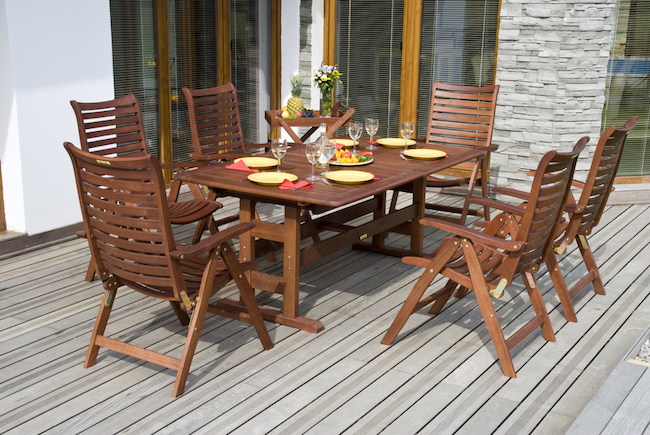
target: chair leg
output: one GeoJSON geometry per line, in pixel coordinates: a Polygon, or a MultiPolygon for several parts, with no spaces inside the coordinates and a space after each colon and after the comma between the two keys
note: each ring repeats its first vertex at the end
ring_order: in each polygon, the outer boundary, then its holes
{"type": "Polygon", "coordinates": [[[391,213],[396,211],[396,207],[399,194],[399,191],[397,190],[393,190],[392,193],[391,198],[391,202],[389,208],[389,212],[391,213]]]}
{"type": "Polygon", "coordinates": [[[96,267],[94,259],[93,259],[91,255],[91,259],[88,266],[85,278],[83,279],[88,282],[92,282],[97,274],[96,273],[96,267]]]}
{"type": "Polygon", "coordinates": [[[556,341],[554,333],[547,310],[535,278],[532,273],[525,272],[522,276],[534,309],[537,316],[540,316],[544,320],[540,327],[541,328],[543,337],[548,341],[556,341]]]}
{"type": "Polygon", "coordinates": [[[115,300],[116,289],[112,289],[110,290],[105,290],[96,321],[94,327],[84,363],[84,368],[89,368],[95,364],[99,349],[100,346],[96,345],[97,336],[103,336],[112,309],[114,298],[115,300]]]}
{"type": "Polygon", "coordinates": [[[265,350],[269,350],[274,346],[263,319],[252,288],[249,282],[246,278],[236,257],[233,252],[231,246],[227,243],[223,243],[221,247],[220,255],[239,289],[240,297],[247,309],[247,313],[251,317],[252,323],[265,350]]]}
{"type": "Polygon", "coordinates": [[[572,300],[558,264],[557,258],[552,248],[550,249],[547,257],[545,260],[546,265],[559,298],[567,321],[573,322],[577,322],[577,316],[573,305],[572,300]]]}
{"type": "Polygon", "coordinates": [[[593,273],[594,275],[593,283],[596,293],[602,295],[606,294],[604,286],[601,277],[599,273],[598,267],[594,257],[587,240],[584,235],[577,236],[577,241],[578,247],[582,255],[583,260],[586,267],[589,273],[593,273]]]}
{"type": "MultiPolygon", "coordinates": [[[[489,198],[489,163],[488,159],[484,157],[481,163],[481,174],[480,181],[482,194],[483,198],[489,198]]],[[[483,218],[486,222],[490,222],[490,210],[487,204],[484,208],[484,214],[483,218]]]]}
{"type": "Polygon", "coordinates": [[[453,282],[452,280],[448,280],[448,281],[444,288],[443,288],[441,296],[436,299],[432,306],[429,310],[429,314],[437,315],[442,309],[451,296],[458,286],[458,284],[453,282]]]}
{"type": "MultiPolygon", "coordinates": [[[[423,307],[420,303],[422,296],[433,280],[444,267],[447,262],[459,248],[459,237],[454,237],[445,240],[444,244],[440,247],[438,252],[425,269],[408,296],[393,322],[381,341],[382,344],[389,345],[392,343],[403,327],[411,314],[423,307]]],[[[438,297],[443,294],[447,286],[435,294],[438,297]]]]}
{"type": "Polygon", "coordinates": [[[183,394],[186,382],[189,372],[194,354],[201,332],[208,306],[218,260],[217,255],[212,255],[212,259],[206,268],[198,295],[195,300],[196,304],[193,311],[182,355],[179,362],[176,379],[172,393],[172,397],[177,397],[183,394]]]}
{"type": "Polygon", "coordinates": [[[490,336],[494,345],[504,373],[507,377],[516,378],[516,373],[514,367],[505,338],[485,282],[483,272],[472,242],[463,242],[463,248],[469,269],[469,274],[472,281],[473,289],[477,299],[478,305],[483,317],[490,336]]]}
{"type": "Polygon", "coordinates": [[[170,304],[181,324],[181,325],[186,326],[189,324],[189,317],[187,313],[181,309],[180,304],[180,302],[176,301],[170,301],[170,304]]]}
{"type": "Polygon", "coordinates": [[[482,159],[481,158],[481,162],[477,162],[472,171],[468,184],[464,204],[461,210],[461,215],[459,221],[459,225],[465,225],[467,216],[469,212],[469,201],[473,194],[473,191],[482,159]]]}

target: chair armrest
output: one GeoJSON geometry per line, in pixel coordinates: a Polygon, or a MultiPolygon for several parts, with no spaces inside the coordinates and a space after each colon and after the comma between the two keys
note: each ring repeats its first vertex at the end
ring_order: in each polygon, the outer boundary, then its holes
{"type": "Polygon", "coordinates": [[[496,186],[491,189],[495,193],[502,194],[518,198],[525,200],[528,200],[529,194],[530,193],[514,189],[497,186],[496,186]]]}
{"type": "Polygon", "coordinates": [[[182,170],[188,168],[194,168],[203,167],[207,165],[207,164],[203,162],[193,161],[187,161],[185,162],[160,163],[162,169],[177,169],[182,170]]]}
{"type": "Polygon", "coordinates": [[[476,197],[468,198],[468,202],[474,204],[486,206],[500,210],[519,216],[523,216],[525,209],[524,207],[518,206],[488,198],[476,197]]]}
{"type": "Polygon", "coordinates": [[[223,160],[232,160],[248,156],[242,152],[240,153],[230,153],[208,154],[201,154],[192,152],[187,154],[193,159],[199,161],[205,162],[209,162],[223,160]]]}
{"type": "Polygon", "coordinates": [[[203,253],[208,252],[223,243],[247,231],[250,231],[255,225],[251,223],[240,223],[240,224],[216,233],[205,239],[193,245],[186,247],[181,250],[176,250],[169,253],[172,259],[179,260],[195,257],[203,253]]]}
{"type": "Polygon", "coordinates": [[[517,241],[507,240],[488,235],[480,231],[473,229],[454,223],[427,217],[420,220],[421,225],[430,226],[471,240],[491,247],[502,249],[508,251],[519,251],[522,247],[522,243],[517,241]]]}

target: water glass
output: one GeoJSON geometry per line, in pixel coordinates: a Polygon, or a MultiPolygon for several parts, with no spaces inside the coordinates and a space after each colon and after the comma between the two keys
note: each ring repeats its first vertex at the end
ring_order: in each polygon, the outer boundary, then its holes
{"type": "Polygon", "coordinates": [[[413,133],[414,129],[414,123],[410,121],[405,121],[401,123],[400,130],[402,136],[405,140],[405,150],[408,149],[408,141],[413,133]]]}
{"type": "Polygon", "coordinates": [[[377,133],[379,125],[379,120],[375,118],[366,118],[365,123],[366,130],[368,134],[370,137],[370,144],[367,149],[374,149],[378,148],[373,145],[373,136],[377,133]]]}
{"type": "Polygon", "coordinates": [[[354,142],[353,148],[353,152],[356,153],[357,151],[357,145],[356,143],[361,136],[363,126],[361,122],[351,122],[348,127],[348,133],[350,137],[354,142]]]}
{"type": "Polygon", "coordinates": [[[281,160],[285,155],[287,151],[287,143],[286,139],[282,138],[276,138],[272,139],[271,148],[272,153],[278,161],[277,172],[281,172],[281,160]]]}
{"type": "Polygon", "coordinates": [[[307,143],[305,146],[305,152],[308,160],[312,166],[311,176],[306,178],[306,180],[311,181],[315,181],[320,179],[315,175],[315,166],[319,159],[321,154],[321,148],[319,144],[315,143],[307,143]]]}

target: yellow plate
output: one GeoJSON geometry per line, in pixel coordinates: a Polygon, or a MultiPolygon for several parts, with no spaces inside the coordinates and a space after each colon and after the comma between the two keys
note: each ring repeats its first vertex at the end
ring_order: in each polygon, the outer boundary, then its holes
{"type": "Polygon", "coordinates": [[[242,158],[234,159],[234,164],[241,160],[243,160],[246,165],[250,168],[269,168],[277,166],[277,160],[272,158],[262,157],[246,157],[242,158]]]}
{"type": "Polygon", "coordinates": [[[384,146],[391,148],[396,148],[405,147],[405,141],[408,146],[413,145],[417,142],[414,140],[410,139],[406,141],[404,139],[400,138],[384,138],[382,139],[378,139],[377,142],[378,143],[384,146]]]}
{"type": "Polygon", "coordinates": [[[367,182],[373,179],[374,175],[371,173],[363,171],[349,170],[341,170],[337,171],[333,171],[329,172],[324,176],[330,180],[338,183],[347,184],[359,184],[367,182]]]}
{"type": "Polygon", "coordinates": [[[446,156],[446,154],[444,151],[429,149],[419,148],[421,149],[412,149],[403,151],[403,154],[411,158],[423,160],[431,160],[440,158],[446,156]]]}
{"type": "Polygon", "coordinates": [[[330,161],[330,165],[341,166],[355,166],[366,165],[371,163],[375,160],[374,159],[370,159],[370,160],[362,162],[352,163],[344,163],[337,161],[330,161]]]}
{"type": "Polygon", "coordinates": [[[299,178],[295,175],[290,173],[278,172],[259,172],[255,173],[249,174],[247,178],[251,181],[262,185],[275,186],[280,185],[285,179],[293,182],[299,178]]]}
{"type": "Polygon", "coordinates": [[[345,147],[351,147],[355,145],[358,145],[359,143],[358,141],[354,141],[350,139],[346,139],[334,138],[330,141],[334,144],[339,144],[344,146],[345,147]]]}

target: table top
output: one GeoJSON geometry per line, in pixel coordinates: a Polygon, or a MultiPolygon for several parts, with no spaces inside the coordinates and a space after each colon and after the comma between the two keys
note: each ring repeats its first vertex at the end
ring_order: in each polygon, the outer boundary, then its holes
{"type": "MultiPolygon", "coordinates": [[[[382,180],[356,185],[351,188],[343,186],[325,184],[322,180],[313,182],[313,189],[283,190],[276,186],[262,186],[246,179],[250,172],[226,169],[231,162],[218,164],[179,173],[175,177],[182,181],[200,184],[222,191],[225,195],[256,199],[260,201],[283,204],[293,204],[302,207],[313,205],[335,208],[343,206],[359,200],[409,183],[428,175],[480,156],[486,151],[496,147],[429,146],[419,142],[416,146],[441,150],[447,152],[447,157],[431,161],[415,160],[404,161],[400,156],[401,148],[386,148],[380,145],[373,152],[373,163],[361,166],[330,166],[330,171],[355,169],[369,172],[382,180]]],[[[281,171],[297,175],[300,181],[311,175],[311,166],[306,158],[303,145],[293,145],[282,161],[281,171]]],[[[360,141],[359,149],[366,152],[367,138],[363,137],[360,141]]],[[[323,170],[317,168],[317,176],[322,177],[318,172],[323,170]]],[[[272,158],[272,154],[263,154],[272,158]]]]}

